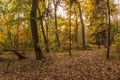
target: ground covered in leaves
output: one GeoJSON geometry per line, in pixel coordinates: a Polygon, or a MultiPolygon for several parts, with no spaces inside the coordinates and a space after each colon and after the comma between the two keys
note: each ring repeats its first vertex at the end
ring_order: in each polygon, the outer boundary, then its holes
{"type": "Polygon", "coordinates": [[[28,59],[24,60],[15,60],[17,59],[11,60],[6,60],[2,62],[0,62],[0,80],[120,80],[120,64],[114,62],[110,60],[106,60],[103,54],[105,54],[105,51],[103,50],[84,50],[82,51],[74,51],[72,57],[69,57],[67,52],[63,52],[46,54],[45,56],[46,58],[42,60],[33,60],[33,59],[29,57],[28,59]]]}

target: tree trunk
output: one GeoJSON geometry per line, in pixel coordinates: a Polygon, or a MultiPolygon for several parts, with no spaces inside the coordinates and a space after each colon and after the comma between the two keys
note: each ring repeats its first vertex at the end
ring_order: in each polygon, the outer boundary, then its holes
{"type": "Polygon", "coordinates": [[[69,9],[70,7],[69,16],[69,56],[72,56],[71,51],[71,9],[72,5],[70,1],[69,9]]]}
{"type": "Polygon", "coordinates": [[[17,26],[16,38],[16,44],[15,42],[16,46],[15,44],[17,50],[19,46],[18,43],[19,45],[19,23],[17,26]]]}
{"type": "Polygon", "coordinates": [[[100,37],[101,39],[99,32],[96,36],[96,43],[98,47],[99,50],[101,47],[101,41],[100,37]]]}
{"type": "MultiPolygon", "coordinates": [[[[118,30],[119,28],[119,10],[116,11],[116,12],[116,17],[115,21],[116,27],[116,34],[120,31],[118,30]]],[[[117,4],[118,8],[119,9],[119,0],[116,2],[118,2],[118,6],[117,4]]]]}
{"type": "Polygon", "coordinates": [[[48,30],[49,32],[48,28],[49,30],[47,20],[45,20],[46,28],[46,36],[48,49],[49,49],[49,42],[48,33],[49,33],[48,30]]]}
{"type": "Polygon", "coordinates": [[[82,15],[81,6],[79,2],[78,3],[79,11],[80,17],[80,21],[81,25],[82,29],[81,27],[82,33],[82,46],[84,50],[85,48],[85,30],[83,20],[82,15]]]}
{"type": "Polygon", "coordinates": [[[39,44],[38,33],[38,29],[36,20],[37,10],[38,4],[38,0],[32,0],[32,5],[30,17],[30,23],[31,27],[32,37],[34,45],[35,55],[36,53],[36,59],[42,59],[43,57],[42,51],[40,47],[39,49],[38,42],[39,44]]]}
{"type": "Polygon", "coordinates": [[[9,28],[7,24],[7,37],[9,42],[10,39],[10,47],[12,44],[12,36],[11,32],[11,28],[10,26],[9,28]]]}
{"type": "Polygon", "coordinates": [[[77,10],[75,13],[76,18],[76,22],[75,33],[75,42],[77,45],[78,41],[78,19],[77,10]]]}
{"type": "Polygon", "coordinates": [[[57,18],[57,2],[54,1],[56,0],[53,0],[55,11],[54,9],[55,13],[54,11],[55,21],[55,35],[57,43],[57,46],[60,47],[61,46],[59,37],[58,33],[58,29],[57,18]]]}
{"type": "Polygon", "coordinates": [[[106,58],[109,59],[110,47],[110,9],[109,0],[107,0],[108,13],[107,14],[107,37],[106,35],[107,39],[107,51],[106,58]]]}
{"type": "Polygon", "coordinates": [[[41,15],[40,14],[41,13],[39,8],[38,7],[39,17],[40,15],[40,20],[42,32],[45,44],[46,47],[45,48],[46,52],[49,52],[48,43],[47,39],[46,38],[45,32],[43,24],[43,16],[41,15]]]}

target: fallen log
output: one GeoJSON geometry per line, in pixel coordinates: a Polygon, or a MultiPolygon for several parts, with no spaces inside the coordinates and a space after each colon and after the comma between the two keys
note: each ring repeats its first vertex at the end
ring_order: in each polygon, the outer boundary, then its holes
{"type": "Polygon", "coordinates": [[[15,54],[18,58],[19,59],[26,59],[27,57],[21,54],[24,54],[22,53],[18,52],[23,50],[13,50],[7,49],[3,49],[3,51],[9,51],[15,54]]]}

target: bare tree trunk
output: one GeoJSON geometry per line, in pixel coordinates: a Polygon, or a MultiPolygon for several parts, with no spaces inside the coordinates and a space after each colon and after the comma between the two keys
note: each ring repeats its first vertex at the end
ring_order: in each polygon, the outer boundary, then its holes
{"type": "MultiPolygon", "coordinates": [[[[116,23],[115,21],[116,25],[116,33],[118,33],[119,23],[119,11],[118,9],[116,12],[116,23]]],[[[119,10],[119,0],[118,1],[118,8],[119,10]]]]}
{"type": "Polygon", "coordinates": [[[14,45],[17,50],[18,48],[18,44],[19,40],[18,42],[19,36],[19,23],[16,27],[15,31],[16,30],[15,32],[14,30],[14,45]]]}
{"type": "Polygon", "coordinates": [[[54,9],[55,13],[54,11],[55,21],[55,34],[58,47],[60,47],[61,46],[59,37],[58,33],[58,29],[57,18],[57,8],[58,4],[57,6],[58,1],[53,0],[55,11],[54,9]]]}
{"type": "Polygon", "coordinates": [[[76,18],[76,22],[75,33],[75,42],[77,45],[78,41],[78,19],[77,10],[75,13],[76,18]]]}
{"type": "Polygon", "coordinates": [[[49,52],[48,43],[47,39],[46,38],[45,32],[43,24],[43,16],[41,15],[40,14],[41,13],[39,8],[38,7],[39,17],[40,15],[40,20],[42,32],[45,44],[46,47],[45,48],[46,52],[49,52]]]}
{"type": "Polygon", "coordinates": [[[30,22],[32,35],[34,46],[35,53],[36,55],[36,59],[42,59],[43,57],[42,51],[40,47],[39,49],[38,42],[39,44],[38,33],[38,29],[36,20],[37,10],[38,4],[38,0],[32,0],[32,5],[30,17],[30,22]]]}
{"type": "Polygon", "coordinates": [[[19,46],[18,43],[19,45],[19,23],[17,26],[16,38],[16,44],[15,42],[16,46],[15,44],[17,50],[19,46]]]}
{"type": "Polygon", "coordinates": [[[81,27],[82,33],[82,46],[84,50],[85,48],[85,30],[83,20],[82,15],[81,6],[79,2],[78,3],[79,11],[80,17],[80,21],[81,25],[82,29],[81,27]]]}
{"type": "Polygon", "coordinates": [[[46,20],[45,19],[46,29],[46,34],[47,44],[48,50],[49,48],[49,40],[48,35],[49,31],[48,33],[49,29],[48,31],[49,27],[48,29],[48,24],[46,20]]]}
{"type": "Polygon", "coordinates": [[[46,38],[45,31],[43,25],[43,21],[42,16],[40,20],[41,24],[41,27],[44,39],[45,45],[46,47],[45,48],[46,52],[49,52],[48,43],[47,39],[46,38]]]}
{"type": "Polygon", "coordinates": [[[106,58],[109,59],[110,47],[110,7],[109,2],[111,1],[107,0],[108,13],[106,14],[108,14],[107,17],[107,37],[106,35],[107,39],[107,51],[106,58]]]}
{"type": "Polygon", "coordinates": [[[69,9],[70,7],[69,16],[69,56],[72,56],[71,51],[71,43],[72,45],[71,40],[71,11],[72,3],[70,1],[69,9]]]}
{"type": "Polygon", "coordinates": [[[99,33],[97,37],[98,39],[98,43],[97,41],[98,45],[98,49],[102,48],[101,47],[101,43],[100,36],[99,33]]]}

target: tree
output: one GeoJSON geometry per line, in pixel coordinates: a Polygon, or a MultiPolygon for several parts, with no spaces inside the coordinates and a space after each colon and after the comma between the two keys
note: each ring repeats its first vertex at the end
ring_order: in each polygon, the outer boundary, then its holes
{"type": "MultiPolygon", "coordinates": [[[[49,52],[48,43],[48,41],[46,37],[44,27],[43,22],[43,18],[44,12],[41,12],[40,6],[39,8],[38,6],[38,11],[39,15],[40,19],[39,17],[40,21],[41,27],[44,40],[45,46],[46,53],[47,52],[49,52]]],[[[42,9],[45,5],[45,2],[44,1],[40,2],[43,3],[42,9]]],[[[44,9],[44,11],[45,11],[45,10],[44,9]]]]}
{"type": "Polygon", "coordinates": [[[110,47],[110,5],[109,4],[110,2],[111,1],[107,0],[107,12],[108,10],[107,17],[107,37],[106,35],[107,39],[107,51],[106,58],[109,59],[110,47]]]}
{"type": "Polygon", "coordinates": [[[75,8],[77,8],[75,4],[74,6],[75,14],[75,31],[74,29],[75,33],[74,31],[75,35],[75,43],[78,44],[78,9],[75,8]]]}
{"type": "Polygon", "coordinates": [[[80,2],[78,2],[79,11],[80,19],[81,26],[82,28],[81,27],[82,33],[82,48],[85,49],[85,29],[82,16],[82,12],[80,2]]]}
{"type": "Polygon", "coordinates": [[[93,43],[97,44],[99,49],[100,49],[101,44],[104,45],[105,45],[106,41],[105,43],[106,37],[105,39],[106,27],[106,17],[105,17],[107,12],[106,11],[107,5],[106,7],[106,2],[103,0],[88,0],[88,1],[85,6],[85,10],[84,8],[85,13],[87,16],[86,17],[89,22],[89,26],[91,37],[91,43],[93,43]]]}
{"type": "Polygon", "coordinates": [[[34,45],[35,55],[36,53],[36,59],[42,59],[43,57],[42,51],[38,44],[39,43],[38,36],[38,29],[36,19],[37,12],[38,4],[38,0],[32,0],[32,5],[30,17],[30,23],[31,27],[32,37],[34,45]]]}
{"type": "Polygon", "coordinates": [[[71,10],[73,2],[73,0],[69,0],[69,55],[71,56],[72,55],[71,52],[71,10]]]}
{"type": "Polygon", "coordinates": [[[58,29],[57,18],[57,8],[60,1],[61,0],[53,0],[54,8],[54,16],[55,20],[54,18],[55,22],[55,32],[57,44],[58,47],[62,46],[60,45],[60,41],[58,33],[58,29]]]}

